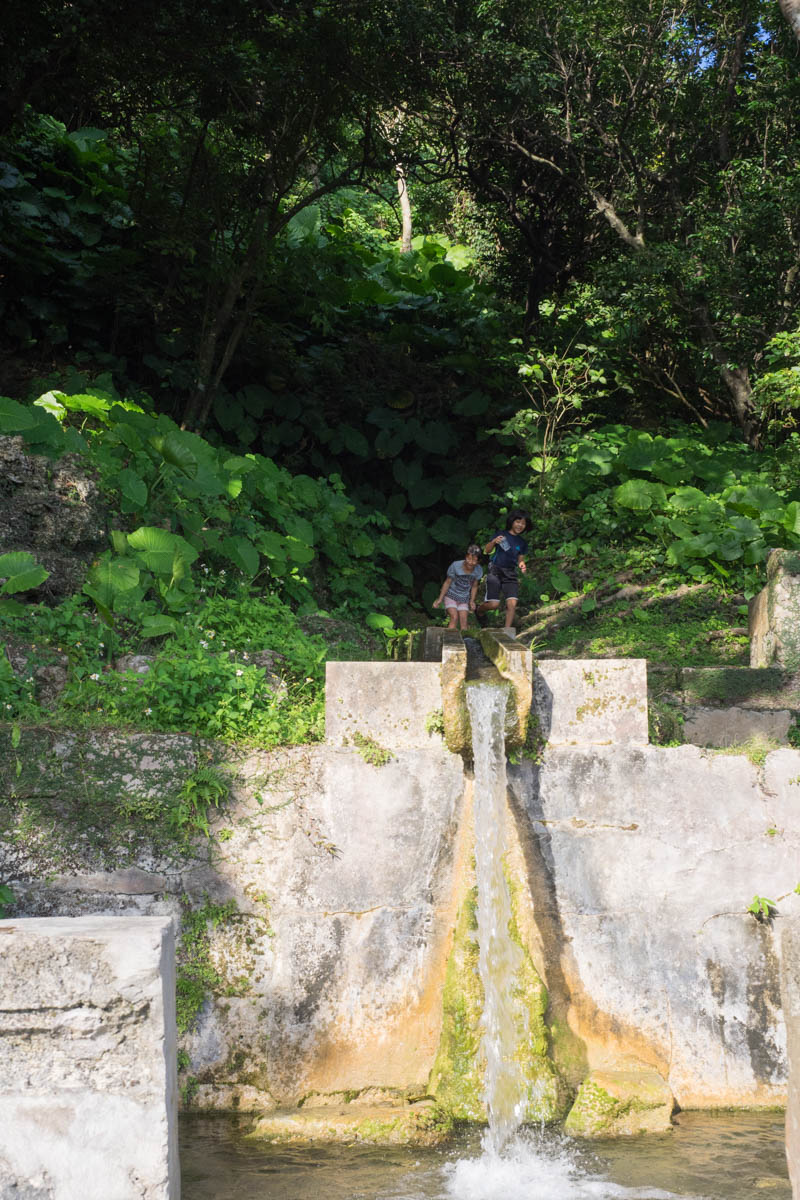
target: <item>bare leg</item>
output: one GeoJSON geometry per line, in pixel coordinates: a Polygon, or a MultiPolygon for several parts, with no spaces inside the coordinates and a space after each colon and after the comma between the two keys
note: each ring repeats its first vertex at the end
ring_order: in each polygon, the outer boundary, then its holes
{"type": "Polygon", "coordinates": [[[466,630],[467,626],[468,612],[459,609],[458,614],[459,625],[461,630],[466,630]]]}
{"type": "Polygon", "coordinates": [[[504,628],[507,629],[514,626],[514,619],[517,603],[517,599],[512,597],[507,599],[506,603],[506,607],[504,628]]]}
{"type": "Polygon", "coordinates": [[[457,609],[450,607],[446,609],[449,622],[447,628],[450,629],[455,629],[458,614],[457,609]]]}

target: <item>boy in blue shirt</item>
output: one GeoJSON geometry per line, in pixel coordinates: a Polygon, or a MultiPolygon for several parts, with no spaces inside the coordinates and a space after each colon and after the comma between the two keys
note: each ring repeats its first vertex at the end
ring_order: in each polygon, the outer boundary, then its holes
{"type": "Polygon", "coordinates": [[[513,510],[507,517],[505,530],[496,534],[484,547],[484,554],[494,553],[488,568],[485,598],[475,611],[479,625],[485,625],[485,612],[499,608],[501,595],[505,598],[505,630],[513,627],[518,595],[517,567],[524,574],[527,569],[524,559],[528,546],[522,535],[528,524],[527,515],[522,510],[513,510]]]}

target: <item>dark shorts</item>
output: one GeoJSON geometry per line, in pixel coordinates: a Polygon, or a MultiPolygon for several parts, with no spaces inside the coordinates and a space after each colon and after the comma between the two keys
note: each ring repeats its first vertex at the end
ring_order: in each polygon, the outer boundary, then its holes
{"type": "Polygon", "coordinates": [[[518,579],[516,569],[493,568],[488,569],[485,597],[486,601],[499,601],[502,594],[506,599],[518,597],[518,579]]]}

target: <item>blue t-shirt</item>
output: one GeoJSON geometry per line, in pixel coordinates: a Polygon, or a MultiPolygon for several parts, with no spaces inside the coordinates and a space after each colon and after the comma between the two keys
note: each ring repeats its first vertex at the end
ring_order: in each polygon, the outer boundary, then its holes
{"type": "Polygon", "coordinates": [[[508,544],[508,549],[504,549],[502,544],[498,543],[491,560],[492,565],[505,570],[515,570],[519,559],[527,553],[528,546],[524,539],[507,531],[497,531],[493,537],[503,536],[508,544]]]}

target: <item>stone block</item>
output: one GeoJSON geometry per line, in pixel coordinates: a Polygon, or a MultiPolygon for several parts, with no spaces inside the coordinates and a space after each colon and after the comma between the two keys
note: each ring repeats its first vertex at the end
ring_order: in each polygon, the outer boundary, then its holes
{"type": "Polygon", "coordinates": [[[468,664],[467,648],[459,632],[445,631],[442,650],[441,685],[445,738],[448,749],[453,753],[468,756],[471,752],[471,737],[470,722],[466,702],[465,687],[468,664]]]}
{"type": "Polygon", "coordinates": [[[442,642],[445,629],[443,626],[429,626],[425,628],[423,646],[423,661],[428,662],[440,662],[442,657],[442,642]]]}
{"type": "Polygon", "coordinates": [[[647,684],[646,661],[637,659],[554,660],[540,659],[535,664],[533,687],[535,712],[542,736],[551,744],[581,745],[586,744],[648,744],[647,684]]]}
{"type": "Polygon", "coordinates": [[[656,1071],[636,1069],[624,1071],[594,1071],[582,1082],[573,1106],[566,1120],[565,1129],[570,1134],[587,1137],[608,1137],[625,1136],[642,1132],[664,1132],[670,1128],[675,1102],[671,1092],[663,1078],[656,1071]]]}
{"type": "Polygon", "coordinates": [[[158,917],[0,920],[0,1052],[4,1066],[0,1089],[0,1196],[32,1195],[42,1200],[178,1200],[180,1187],[177,1141],[177,1113],[174,941],[172,922],[158,917]]]}
{"type": "Polygon", "coordinates": [[[511,685],[511,695],[506,710],[506,748],[511,751],[525,744],[531,707],[533,687],[533,663],[531,651],[524,644],[516,642],[508,633],[490,630],[481,630],[480,641],[482,648],[499,673],[511,685]]]}
{"type": "Polygon", "coordinates": [[[745,743],[754,739],[764,740],[780,744],[787,744],[788,732],[794,721],[794,714],[787,710],[765,711],[736,707],[722,708],[684,707],[683,742],[699,746],[724,748],[745,743]]]}
{"type": "Polygon", "coordinates": [[[800,670],[800,553],[777,548],[771,552],[767,561],[767,583],[765,588],[750,601],[749,611],[750,659],[751,667],[782,666],[792,671],[800,670]]]}
{"type": "Polygon", "coordinates": [[[787,1049],[789,1068],[786,1116],[786,1153],[794,1200],[800,1200],[800,917],[786,923],[782,933],[781,998],[787,1034],[787,1049]]]}
{"type": "Polygon", "coordinates": [[[390,751],[433,746],[440,742],[440,735],[427,732],[426,721],[430,714],[442,708],[441,668],[437,662],[328,662],[326,669],[326,740],[335,747],[351,744],[356,734],[369,739],[390,751]]]}

